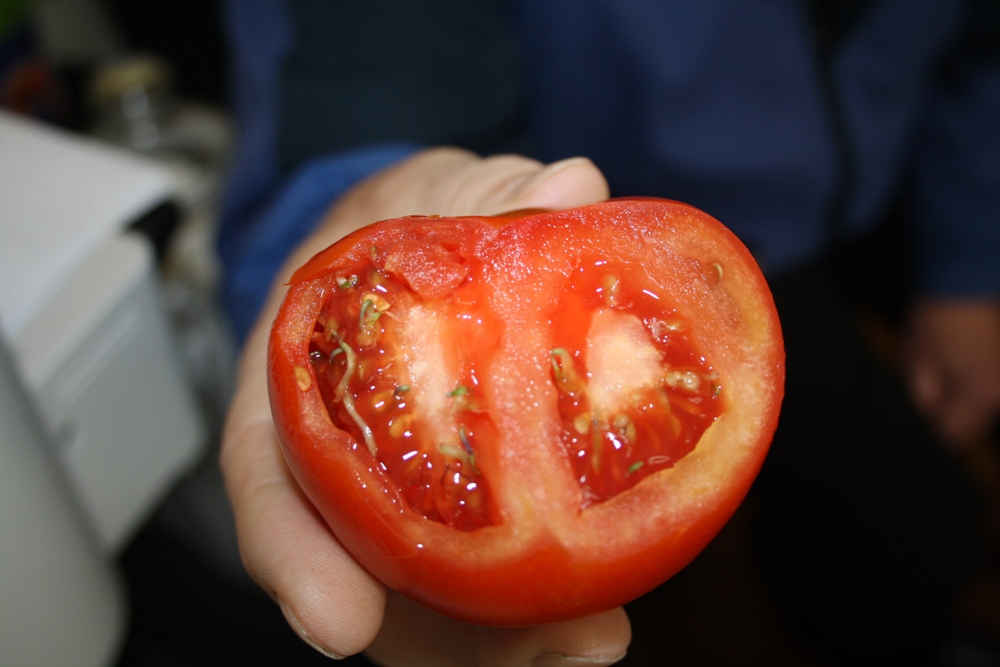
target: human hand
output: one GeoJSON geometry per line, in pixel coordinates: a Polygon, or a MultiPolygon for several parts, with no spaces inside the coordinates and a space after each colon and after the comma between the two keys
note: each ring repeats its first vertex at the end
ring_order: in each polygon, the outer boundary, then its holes
{"type": "Polygon", "coordinates": [[[906,361],[910,388],[919,409],[929,418],[941,437],[948,443],[960,448],[985,438],[1000,415],[1000,302],[990,299],[974,300],[928,299],[917,303],[911,315],[906,361]]]}
{"type": "Polygon", "coordinates": [[[573,159],[546,166],[525,158],[506,156],[483,159],[457,149],[433,149],[419,154],[361,183],[338,202],[317,231],[289,258],[243,351],[236,391],[224,431],[220,461],[235,514],[242,558],[250,574],[279,604],[292,627],[303,639],[328,656],[346,656],[366,649],[369,657],[383,665],[482,665],[610,665],[622,657],[630,639],[630,626],[621,608],[576,621],[522,628],[487,628],[464,624],[423,608],[387,590],[348,555],[301,492],[281,456],[269,406],[266,382],[266,344],[271,322],[285,291],[283,285],[294,269],[318,251],[364,224],[409,214],[486,215],[522,208],[567,208],[604,200],[609,194],[603,177],[590,161],[573,159]]]}

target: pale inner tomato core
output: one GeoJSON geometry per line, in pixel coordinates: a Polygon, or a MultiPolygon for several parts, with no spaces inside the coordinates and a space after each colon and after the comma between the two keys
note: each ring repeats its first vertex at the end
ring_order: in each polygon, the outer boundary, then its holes
{"type": "MultiPolygon", "coordinates": [[[[357,274],[337,277],[314,328],[310,351],[320,391],[335,426],[352,434],[359,444],[373,450],[379,466],[390,476],[412,509],[427,518],[467,531],[496,523],[488,484],[475,463],[475,448],[496,439],[495,428],[480,404],[481,392],[473,363],[463,362],[463,348],[452,343],[456,331],[490,324],[470,319],[461,297],[433,307],[422,303],[421,297],[384,271],[370,265],[357,274]]],[[[483,339],[472,331],[462,337],[469,341],[483,339]]]]}
{"type": "Polygon", "coordinates": [[[708,360],[698,352],[687,322],[654,290],[639,267],[596,259],[581,263],[562,295],[555,321],[557,347],[552,350],[552,378],[559,392],[559,411],[562,422],[562,438],[582,490],[584,507],[612,498],[658,470],[670,467],[693,449],[706,429],[722,413],[721,386],[708,360]]]}

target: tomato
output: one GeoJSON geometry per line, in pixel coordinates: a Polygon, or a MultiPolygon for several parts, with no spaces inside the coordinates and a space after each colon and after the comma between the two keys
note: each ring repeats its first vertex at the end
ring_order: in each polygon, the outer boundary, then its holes
{"type": "Polygon", "coordinates": [[[384,584],[442,613],[477,624],[518,625],[578,617],[618,606],[654,588],[688,564],[722,527],[742,500],[761,465],[777,422],[784,377],[783,345],[771,293],[750,254],[722,224],[690,206],[662,199],[612,200],[564,212],[523,212],[497,217],[410,217],[373,224],[326,248],[295,273],[271,333],[268,366],[272,409],[283,450],[296,479],[344,547],[384,584]]]}

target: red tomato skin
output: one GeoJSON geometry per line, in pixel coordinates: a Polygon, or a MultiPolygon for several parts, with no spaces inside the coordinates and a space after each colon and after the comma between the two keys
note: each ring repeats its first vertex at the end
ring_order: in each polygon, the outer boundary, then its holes
{"type": "MultiPolygon", "coordinates": [[[[778,418],[784,377],[784,356],[778,320],[767,286],[748,251],[723,225],[692,207],[662,199],[611,200],[568,212],[529,212],[494,218],[465,218],[481,227],[466,240],[474,246],[501,235],[505,243],[521,243],[534,254],[562,229],[569,237],[595,229],[618,245],[657,245],[641,260],[663,264],[654,271],[699,331],[700,338],[725,379],[727,408],[693,453],[672,468],[654,474],[618,496],[582,511],[570,485],[559,477],[560,462],[538,464],[534,447],[505,457],[496,454],[492,467],[525,487],[523,503],[515,494],[507,522],[464,533],[425,518],[411,510],[365,448],[331,422],[315,381],[300,369],[310,369],[308,342],[321,307],[324,281],[340,268],[380,251],[417,227],[447,227],[451,219],[408,218],[374,224],[322,251],[295,273],[272,330],[268,352],[269,390],[279,439],[292,473],[346,550],[386,585],[437,611],[471,623],[516,626],[585,616],[621,605],[653,589],[688,564],[718,532],[740,504],[762,464],[778,418]]],[[[546,369],[528,369],[540,378],[546,369]]]]}

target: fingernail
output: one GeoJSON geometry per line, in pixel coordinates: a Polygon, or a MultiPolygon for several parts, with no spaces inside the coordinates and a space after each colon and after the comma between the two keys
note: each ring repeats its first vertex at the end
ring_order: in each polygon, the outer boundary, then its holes
{"type": "Polygon", "coordinates": [[[625,653],[613,658],[597,657],[569,656],[557,653],[546,653],[536,657],[532,663],[532,667],[604,667],[615,664],[625,657],[625,653]]]}
{"type": "Polygon", "coordinates": [[[327,657],[336,660],[343,660],[345,656],[340,655],[322,646],[315,641],[304,628],[289,606],[284,600],[278,599],[279,605],[286,619],[301,639],[318,652],[327,657]]]}

